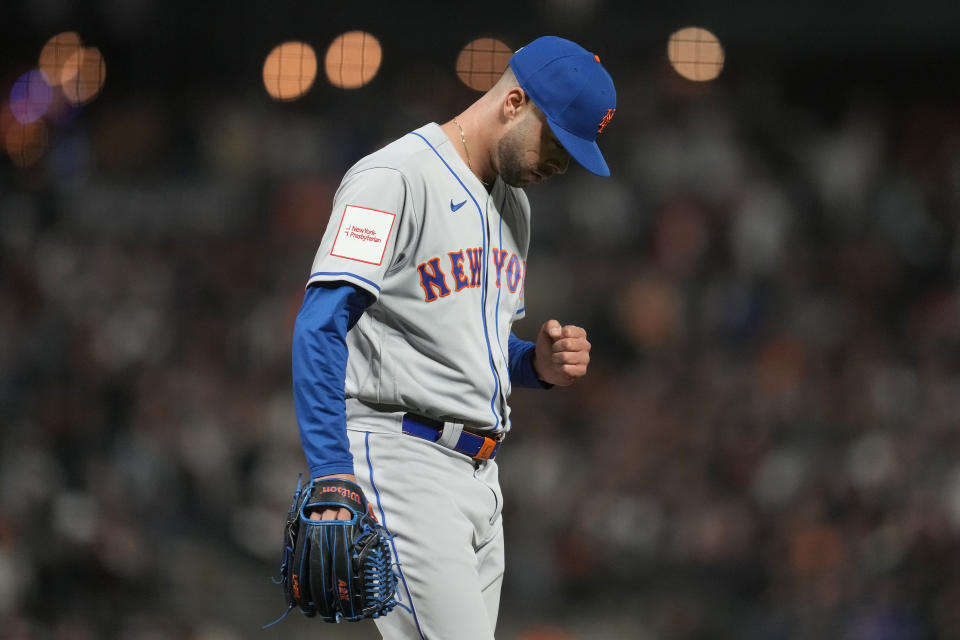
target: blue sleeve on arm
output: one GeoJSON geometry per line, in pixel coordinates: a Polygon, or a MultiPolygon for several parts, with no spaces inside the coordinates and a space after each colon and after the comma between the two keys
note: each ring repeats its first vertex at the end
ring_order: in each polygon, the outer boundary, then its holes
{"type": "Polygon", "coordinates": [[[302,444],[312,478],[338,473],[354,473],[353,462],[346,433],[344,386],[347,360],[346,334],[358,320],[371,301],[369,295],[348,284],[332,286],[312,286],[307,289],[294,329],[292,353],[293,386],[295,406],[302,444]]]}
{"type": "Polygon", "coordinates": [[[513,386],[531,388],[549,388],[553,386],[540,380],[537,375],[533,365],[535,350],[535,343],[520,339],[511,332],[508,345],[509,371],[510,379],[513,386]]]}

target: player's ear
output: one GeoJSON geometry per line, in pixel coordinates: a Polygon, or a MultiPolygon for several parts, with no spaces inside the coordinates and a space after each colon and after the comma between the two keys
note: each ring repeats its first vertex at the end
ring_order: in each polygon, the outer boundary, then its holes
{"type": "Polygon", "coordinates": [[[522,114],[528,99],[523,89],[519,86],[515,86],[507,91],[502,103],[503,107],[503,115],[507,120],[511,120],[522,114]]]}

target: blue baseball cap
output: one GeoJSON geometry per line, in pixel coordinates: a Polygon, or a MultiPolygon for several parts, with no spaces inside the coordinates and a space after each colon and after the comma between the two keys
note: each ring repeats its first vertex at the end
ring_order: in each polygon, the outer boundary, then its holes
{"type": "Polygon", "coordinates": [[[552,131],[562,145],[579,164],[596,175],[609,176],[610,172],[595,140],[612,118],[616,108],[616,94],[612,78],[600,62],[599,57],[573,42],[556,36],[543,36],[521,48],[510,58],[509,63],[520,86],[544,114],[552,131]]]}

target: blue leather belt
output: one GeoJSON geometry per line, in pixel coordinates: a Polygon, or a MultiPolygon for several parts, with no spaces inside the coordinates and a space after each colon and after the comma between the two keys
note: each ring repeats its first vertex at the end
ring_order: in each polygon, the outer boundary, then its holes
{"type": "Polygon", "coordinates": [[[445,426],[444,422],[415,414],[407,413],[402,416],[402,433],[442,444],[453,450],[478,460],[488,460],[493,459],[501,443],[499,439],[486,436],[464,430],[460,433],[455,442],[447,444],[441,441],[445,426]]]}

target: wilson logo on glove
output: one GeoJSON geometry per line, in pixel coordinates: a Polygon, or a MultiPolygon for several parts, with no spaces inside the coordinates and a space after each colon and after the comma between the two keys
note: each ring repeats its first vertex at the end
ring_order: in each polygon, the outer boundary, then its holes
{"type": "Polygon", "coordinates": [[[359,492],[351,490],[345,487],[329,485],[325,485],[318,487],[317,492],[322,495],[330,493],[331,494],[339,495],[355,503],[360,503],[364,502],[359,492]]]}

